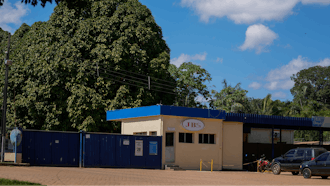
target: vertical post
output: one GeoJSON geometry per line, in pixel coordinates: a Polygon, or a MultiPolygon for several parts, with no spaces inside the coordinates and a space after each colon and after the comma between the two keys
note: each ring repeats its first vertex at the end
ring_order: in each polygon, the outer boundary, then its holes
{"type": "Polygon", "coordinates": [[[5,140],[6,126],[6,117],[7,99],[7,93],[8,75],[8,67],[7,60],[9,60],[10,41],[10,37],[11,35],[9,32],[8,39],[7,52],[6,56],[6,60],[5,67],[6,65],[5,78],[5,82],[3,94],[3,109],[2,114],[3,112],[2,121],[2,140],[1,157],[1,162],[4,162],[4,155],[5,147],[4,149],[5,144],[5,140]]]}
{"type": "Polygon", "coordinates": [[[282,141],[282,129],[280,127],[280,144],[282,141]]]}
{"type": "Polygon", "coordinates": [[[200,159],[200,171],[202,171],[202,159],[200,159]]]}
{"type": "Polygon", "coordinates": [[[17,135],[15,138],[15,158],[14,163],[18,162],[17,161],[17,135]]]}
{"type": "Polygon", "coordinates": [[[84,165],[85,161],[85,135],[84,131],[82,137],[83,135],[83,146],[82,144],[83,149],[82,152],[83,156],[82,159],[83,157],[82,164],[83,168],[85,164],[84,165]]]}
{"type": "Polygon", "coordinates": [[[150,76],[148,76],[148,87],[150,91],[150,76]]]}
{"type": "Polygon", "coordinates": [[[82,131],[81,129],[79,134],[80,138],[80,148],[79,153],[80,151],[79,160],[79,166],[81,169],[82,165],[82,151],[83,153],[82,148],[82,139],[83,141],[82,136],[82,131]]]}
{"type": "Polygon", "coordinates": [[[213,159],[211,159],[211,172],[213,172],[213,159]]]}
{"type": "Polygon", "coordinates": [[[319,146],[322,146],[323,144],[323,131],[321,127],[320,126],[319,133],[319,146]]]}
{"type": "Polygon", "coordinates": [[[274,125],[272,125],[272,159],[274,159],[274,125]]]}

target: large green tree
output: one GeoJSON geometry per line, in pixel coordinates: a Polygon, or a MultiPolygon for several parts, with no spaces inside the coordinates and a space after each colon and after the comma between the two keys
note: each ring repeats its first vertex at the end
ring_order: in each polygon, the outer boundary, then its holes
{"type": "Polygon", "coordinates": [[[307,101],[308,100],[314,100],[321,103],[322,104],[329,105],[330,103],[330,66],[325,67],[319,66],[315,66],[299,71],[295,76],[294,74],[291,78],[294,82],[294,87],[290,90],[295,99],[301,106],[302,108],[303,103],[307,101]]]}
{"type": "Polygon", "coordinates": [[[241,88],[240,83],[236,84],[235,88],[228,84],[226,80],[224,80],[223,83],[224,87],[223,88],[220,92],[218,92],[214,90],[212,91],[214,99],[212,100],[211,104],[214,108],[224,110],[227,112],[238,113],[244,113],[247,111],[248,107],[248,98],[246,95],[248,91],[241,88]]]}
{"type": "Polygon", "coordinates": [[[176,81],[176,91],[177,95],[176,100],[176,105],[180,106],[191,107],[207,107],[197,98],[201,98],[206,100],[210,100],[211,96],[207,86],[205,82],[210,82],[212,79],[210,74],[203,68],[199,65],[194,64],[190,62],[184,62],[178,67],[172,64],[169,66],[169,71],[172,76],[176,81]]]}
{"type": "MultiPolygon", "coordinates": [[[[81,12],[68,8],[65,2],[61,2],[54,10],[48,22],[36,22],[30,27],[24,23],[12,37],[12,41],[10,57],[14,62],[10,69],[8,92],[8,121],[9,125],[22,124],[28,128],[60,130],[76,130],[83,129],[89,131],[107,131],[112,132],[119,128],[116,122],[107,122],[105,118],[105,111],[110,110],[128,108],[156,104],[161,102],[169,105],[174,103],[175,95],[160,92],[162,87],[148,90],[148,77],[138,75],[143,74],[151,77],[152,82],[161,84],[160,79],[176,83],[168,71],[170,56],[170,50],[163,39],[161,28],[157,25],[149,9],[136,0],[94,0],[88,2],[81,12]]],[[[6,44],[6,38],[1,38],[1,51],[6,44]]],[[[2,89],[4,79],[2,77],[0,83],[2,89]]],[[[4,75],[4,68],[1,68],[0,74],[4,75]]]]}

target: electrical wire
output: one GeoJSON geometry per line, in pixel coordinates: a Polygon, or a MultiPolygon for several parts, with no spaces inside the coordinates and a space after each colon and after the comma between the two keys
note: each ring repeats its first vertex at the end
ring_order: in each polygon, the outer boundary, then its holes
{"type": "MultiPolygon", "coordinates": [[[[128,83],[129,82],[125,82],[118,80],[116,80],[112,78],[100,76],[99,77],[115,81],[120,83],[129,85],[139,87],[148,89],[147,87],[134,84],[128,83]]],[[[156,89],[151,89],[152,91],[156,91],[168,94],[177,95],[177,94],[173,92],[174,93],[170,92],[163,91],[156,89]]],[[[96,77],[96,75],[91,75],[94,77],[96,77]]],[[[86,70],[90,70],[89,72],[93,71],[89,69],[86,70]]],[[[75,69],[77,69],[76,67],[75,69]]],[[[80,68],[79,70],[81,70],[80,68]]],[[[141,83],[140,81],[139,83],[141,83]]]]}

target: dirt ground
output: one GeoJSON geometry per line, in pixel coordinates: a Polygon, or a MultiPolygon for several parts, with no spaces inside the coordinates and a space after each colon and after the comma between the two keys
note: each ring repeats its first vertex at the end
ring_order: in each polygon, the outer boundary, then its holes
{"type": "Polygon", "coordinates": [[[20,167],[0,166],[0,178],[15,179],[23,181],[35,182],[45,185],[330,185],[330,178],[325,180],[320,177],[313,177],[310,179],[306,179],[301,176],[302,175],[294,176],[289,173],[281,173],[281,175],[274,175],[270,173],[245,172],[241,171],[216,171],[212,172],[208,171],[203,172],[197,171],[180,171],[158,170],[134,169],[95,168],[84,168],[50,167],[20,167]]]}

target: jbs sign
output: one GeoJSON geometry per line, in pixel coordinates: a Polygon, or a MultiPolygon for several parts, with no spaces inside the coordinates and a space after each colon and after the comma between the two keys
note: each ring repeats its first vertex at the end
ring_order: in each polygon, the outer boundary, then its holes
{"type": "Polygon", "coordinates": [[[195,119],[189,119],[182,122],[182,127],[187,130],[192,131],[197,131],[202,130],[205,126],[203,122],[195,119]]]}

